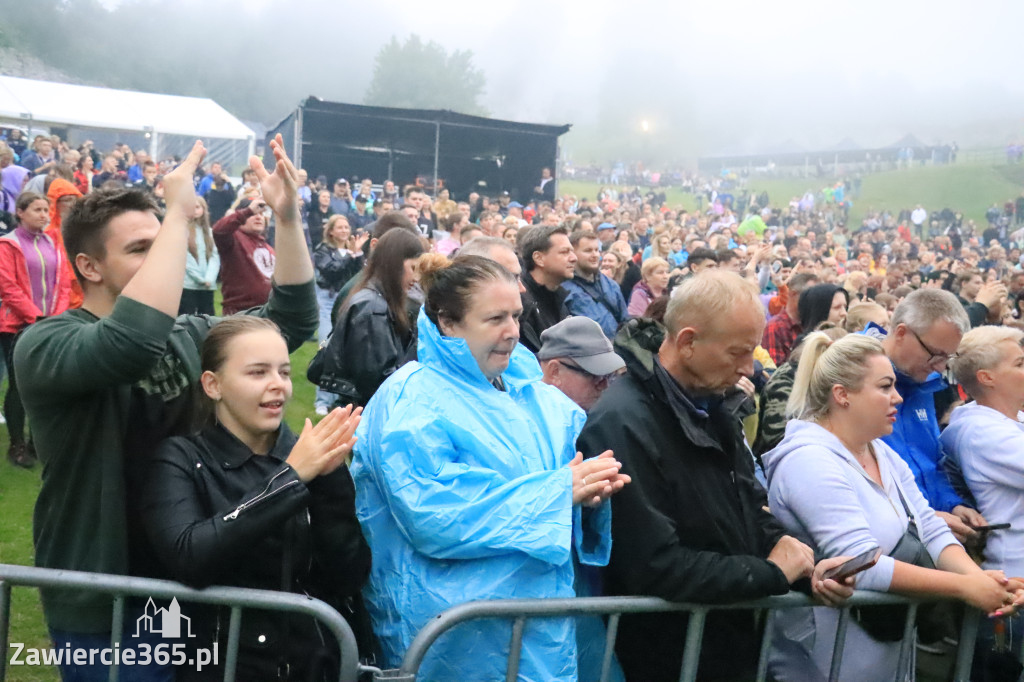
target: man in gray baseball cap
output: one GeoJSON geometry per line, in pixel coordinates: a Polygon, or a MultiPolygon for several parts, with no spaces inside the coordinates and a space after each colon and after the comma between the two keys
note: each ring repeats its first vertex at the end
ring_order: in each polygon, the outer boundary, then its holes
{"type": "Polygon", "coordinates": [[[589,318],[576,316],[568,318],[550,327],[541,334],[541,348],[537,355],[543,371],[543,381],[558,388],[585,411],[589,411],[609,384],[625,367],[624,360],[614,352],[611,343],[604,334],[599,324],[589,318]]]}

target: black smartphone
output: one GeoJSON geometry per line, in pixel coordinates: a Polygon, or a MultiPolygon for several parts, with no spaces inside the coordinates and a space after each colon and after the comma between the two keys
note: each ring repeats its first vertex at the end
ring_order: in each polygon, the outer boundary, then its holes
{"type": "Polygon", "coordinates": [[[861,554],[825,572],[822,577],[824,579],[832,579],[840,581],[872,567],[876,564],[882,553],[881,549],[876,547],[861,554]]]}
{"type": "Polygon", "coordinates": [[[1001,523],[999,524],[993,524],[985,526],[976,526],[968,524],[972,529],[978,532],[989,532],[999,530],[1004,530],[1012,528],[1010,523],[1001,523]]]}

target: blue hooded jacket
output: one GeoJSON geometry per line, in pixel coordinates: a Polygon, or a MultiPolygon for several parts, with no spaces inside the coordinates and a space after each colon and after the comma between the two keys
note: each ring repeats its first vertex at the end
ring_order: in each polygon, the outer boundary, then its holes
{"type": "MultiPolygon", "coordinates": [[[[570,462],[586,415],[556,388],[542,383],[539,365],[528,349],[518,344],[502,377],[507,391],[499,391],[485,378],[464,339],[444,337],[421,309],[418,321],[418,362],[407,363],[383,384],[365,408],[351,469],[357,488],[357,513],[373,555],[371,575],[365,594],[386,667],[396,667],[418,631],[439,613],[456,604],[481,599],[574,597],[573,547],[581,564],[606,565],[610,554],[610,504],[584,513],[572,503],[570,462]]],[[[460,626],[441,637],[429,650],[418,680],[504,680],[511,630],[510,621],[475,621],[460,626]]],[[[575,627],[572,618],[531,620],[525,629],[519,680],[577,680],[575,627]]]]}
{"type": "Polygon", "coordinates": [[[613,340],[620,325],[629,318],[626,302],[619,285],[609,277],[599,272],[593,283],[576,274],[572,280],[564,282],[561,287],[568,292],[565,304],[572,315],[587,317],[597,322],[608,339],[613,340]]]}
{"type": "MultiPolygon", "coordinates": [[[[934,394],[947,386],[941,374],[934,372],[922,383],[917,382],[894,366],[896,378],[896,388],[904,402],[898,406],[897,419],[891,434],[882,438],[907,464],[914,475],[918,488],[935,511],[951,512],[953,508],[964,503],[963,499],[955,492],[940,464],[943,455],[940,440],[940,431],[935,410],[934,394]]],[[[880,339],[885,338],[886,332],[872,322],[861,333],[880,339]]]]}

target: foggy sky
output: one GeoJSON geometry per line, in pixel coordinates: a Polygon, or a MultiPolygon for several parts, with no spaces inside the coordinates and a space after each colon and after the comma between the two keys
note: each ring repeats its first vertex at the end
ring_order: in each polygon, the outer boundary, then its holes
{"type": "MultiPolygon", "coordinates": [[[[809,150],[829,147],[847,137],[865,147],[886,145],[911,132],[927,143],[955,140],[961,145],[999,145],[1014,139],[1024,121],[1024,86],[1019,31],[1024,24],[1024,2],[873,0],[839,3],[814,0],[671,2],[607,1],[562,2],[453,0],[431,3],[388,0],[359,3],[313,0],[289,6],[273,0],[248,0],[243,6],[248,19],[280,25],[281,43],[261,50],[302,49],[312,76],[309,95],[359,103],[369,84],[375,53],[393,35],[402,40],[413,32],[450,50],[469,49],[488,79],[483,104],[495,117],[535,122],[575,124],[564,145],[570,150],[600,126],[602,134],[640,140],[641,121],[648,120],[652,140],[666,135],[687,154],[772,150],[790,142],[809,150]]],[[[281,103],[268,91],[267,123],[281,117],[293,103],[281,103]]],[[[202,2],[179,0],[200,17],[202,2]]]]}

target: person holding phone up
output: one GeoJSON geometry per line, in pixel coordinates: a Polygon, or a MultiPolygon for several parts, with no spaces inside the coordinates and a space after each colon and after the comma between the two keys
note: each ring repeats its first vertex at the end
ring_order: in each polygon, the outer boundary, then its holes
{"type": "MultiPolygon", "coordinates": [[[[894,369],[876,338],[852,334],[834,341],[821,332],[809,335],[786,410],[792,420],[780,445],[763,456],[769,484],[769,504],[773,514],[799,539],[813,547],[817,556],[856,556],[878,547],[884,552],[875,565],[852,577],[857,588],[926,597],[953,597],[997,617],[1011,613],[1024,601],[1024,583],[997,570],[983,570],[976,565],[922,495],[907,464],[880,439],[891,432],[902,399],[896,391],[894,369]]],[[[839,610],[817,608],[779,613],[769,668],[777,680],[826,680],[829,674],[839,610]]],[[[906,679],[913,676],[912,657],[907,657],[902,671],[899,666],[904,611],[883,614],[876,608],[855,609],[847,634],[840,679],[859,680],[906,679]]]]}

